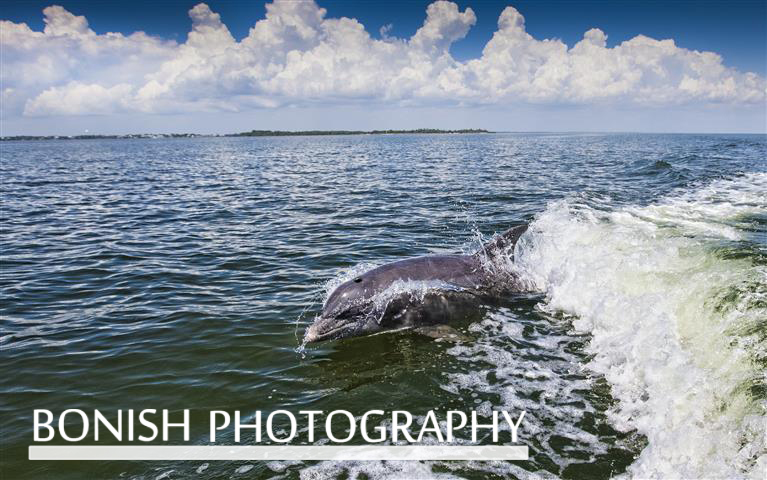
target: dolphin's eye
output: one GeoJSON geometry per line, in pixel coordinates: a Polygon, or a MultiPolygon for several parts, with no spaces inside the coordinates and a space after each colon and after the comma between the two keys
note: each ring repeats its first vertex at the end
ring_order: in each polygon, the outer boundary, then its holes
{"type": "Polygon", "coordinates": [[[362,282],[362,278],[360,277],[359,277],[352,280],[356,283],[358,283],[362,282]]]}

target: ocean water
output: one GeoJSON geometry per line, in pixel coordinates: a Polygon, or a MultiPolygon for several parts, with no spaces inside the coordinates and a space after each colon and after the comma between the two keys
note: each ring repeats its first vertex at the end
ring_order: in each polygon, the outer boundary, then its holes
{"type": "MultiPolygon", "coordinates": [[[[0,289],[0,377],[3,478],[213,479],[218,478],[727,478],[762,479],[767,466],[765,427],[767,412],[767,141],[766,135],[490,134],[2,142],[2,209],[0,289]],[[119,408],[192,409],[193,424],[205,426],[208,410],[346,409],[359,414],[368,410],[526,410],[519,439],[530,448],[531,460],[521,462],[31,462],[25,459],[32,440],[32,411],[37,408],[115,411],[119,408]],[[452,324],[466,339],[460,342],[438,341],[408,330],[299,348],[304,330],[318,312],[330,287],[352,274],[393,260],[433,253],[470,252],[491,235],[523,220],[532,224],[516,248],[514,266],[531,290],[479,308],[475,315],[452,324]]],[[[206,443],[207,431],[192,429],[192,443],[206,443]]]]}

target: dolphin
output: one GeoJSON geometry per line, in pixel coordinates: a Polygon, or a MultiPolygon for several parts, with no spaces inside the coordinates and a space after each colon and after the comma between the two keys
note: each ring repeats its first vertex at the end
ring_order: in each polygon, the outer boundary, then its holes
{"type": "Polygon", "coordinates": [[[519,278],[496,260],[504,258],[513,260],[513,248],[519,238],[528,228],[527,224],[514,227],[495,237],[472,255],[433,255],[401,260],[378,267],[339,285],[330,295],[324,305],[321,313],[307,329],[304,338],[305,343],[368,335],[382,331],[443,324],[452,319],[477,309],[482,302],[525,290],[519,278]]]}

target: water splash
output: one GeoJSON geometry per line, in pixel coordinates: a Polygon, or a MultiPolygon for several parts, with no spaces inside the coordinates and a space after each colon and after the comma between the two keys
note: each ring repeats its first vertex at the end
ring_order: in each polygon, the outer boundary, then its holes
{"type": "Polygon", "coordinates": [[[620,403],[612,412],[612,422],[622,430],[638,429],[650,442],[627,474],[641,478],[757,478],[767,467],[767,450],[764,446],[764,417],[767,412],[764,371],[767,354],[767,302],[767,266],[753,256],[722,255],[726,249],[765,249],[763,220],[767,209],[767,174],[751,174],[734,179],[714,182],[700,189],[670,197],[646,207],[632,206],[605,212],[566,200],[553,203],[532,223],[530,232],[519,243],[518,266],[533,285],[546,293],[545,309],[573,314],[575,330],[592,335],[588,349],[594,356],[587,367],[605,376],[620,403]]]}

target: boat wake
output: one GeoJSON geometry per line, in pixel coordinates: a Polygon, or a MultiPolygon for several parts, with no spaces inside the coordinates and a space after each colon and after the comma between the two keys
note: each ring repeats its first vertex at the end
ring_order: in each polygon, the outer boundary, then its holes
{"type": "Polygon", "coordinates": [[[533,223],[518,245],[516,264],[527,280],[547,296],[542,309],[573,315],[573,329],[591,336],[587,349],[593,356],[586,366],[606,378],[618,403],[610,412],[611,423],[621,430],[637,429],[649,441],[626,474],[638,478],[762,478],[767,466],[765,440],[767,333],[767,174],[751,174],[728,180],[720,180],[693,191],[683,192],[648,206],[625,207],[612,210],[597,209],[578,199],[552,203],[533,223]]]}

